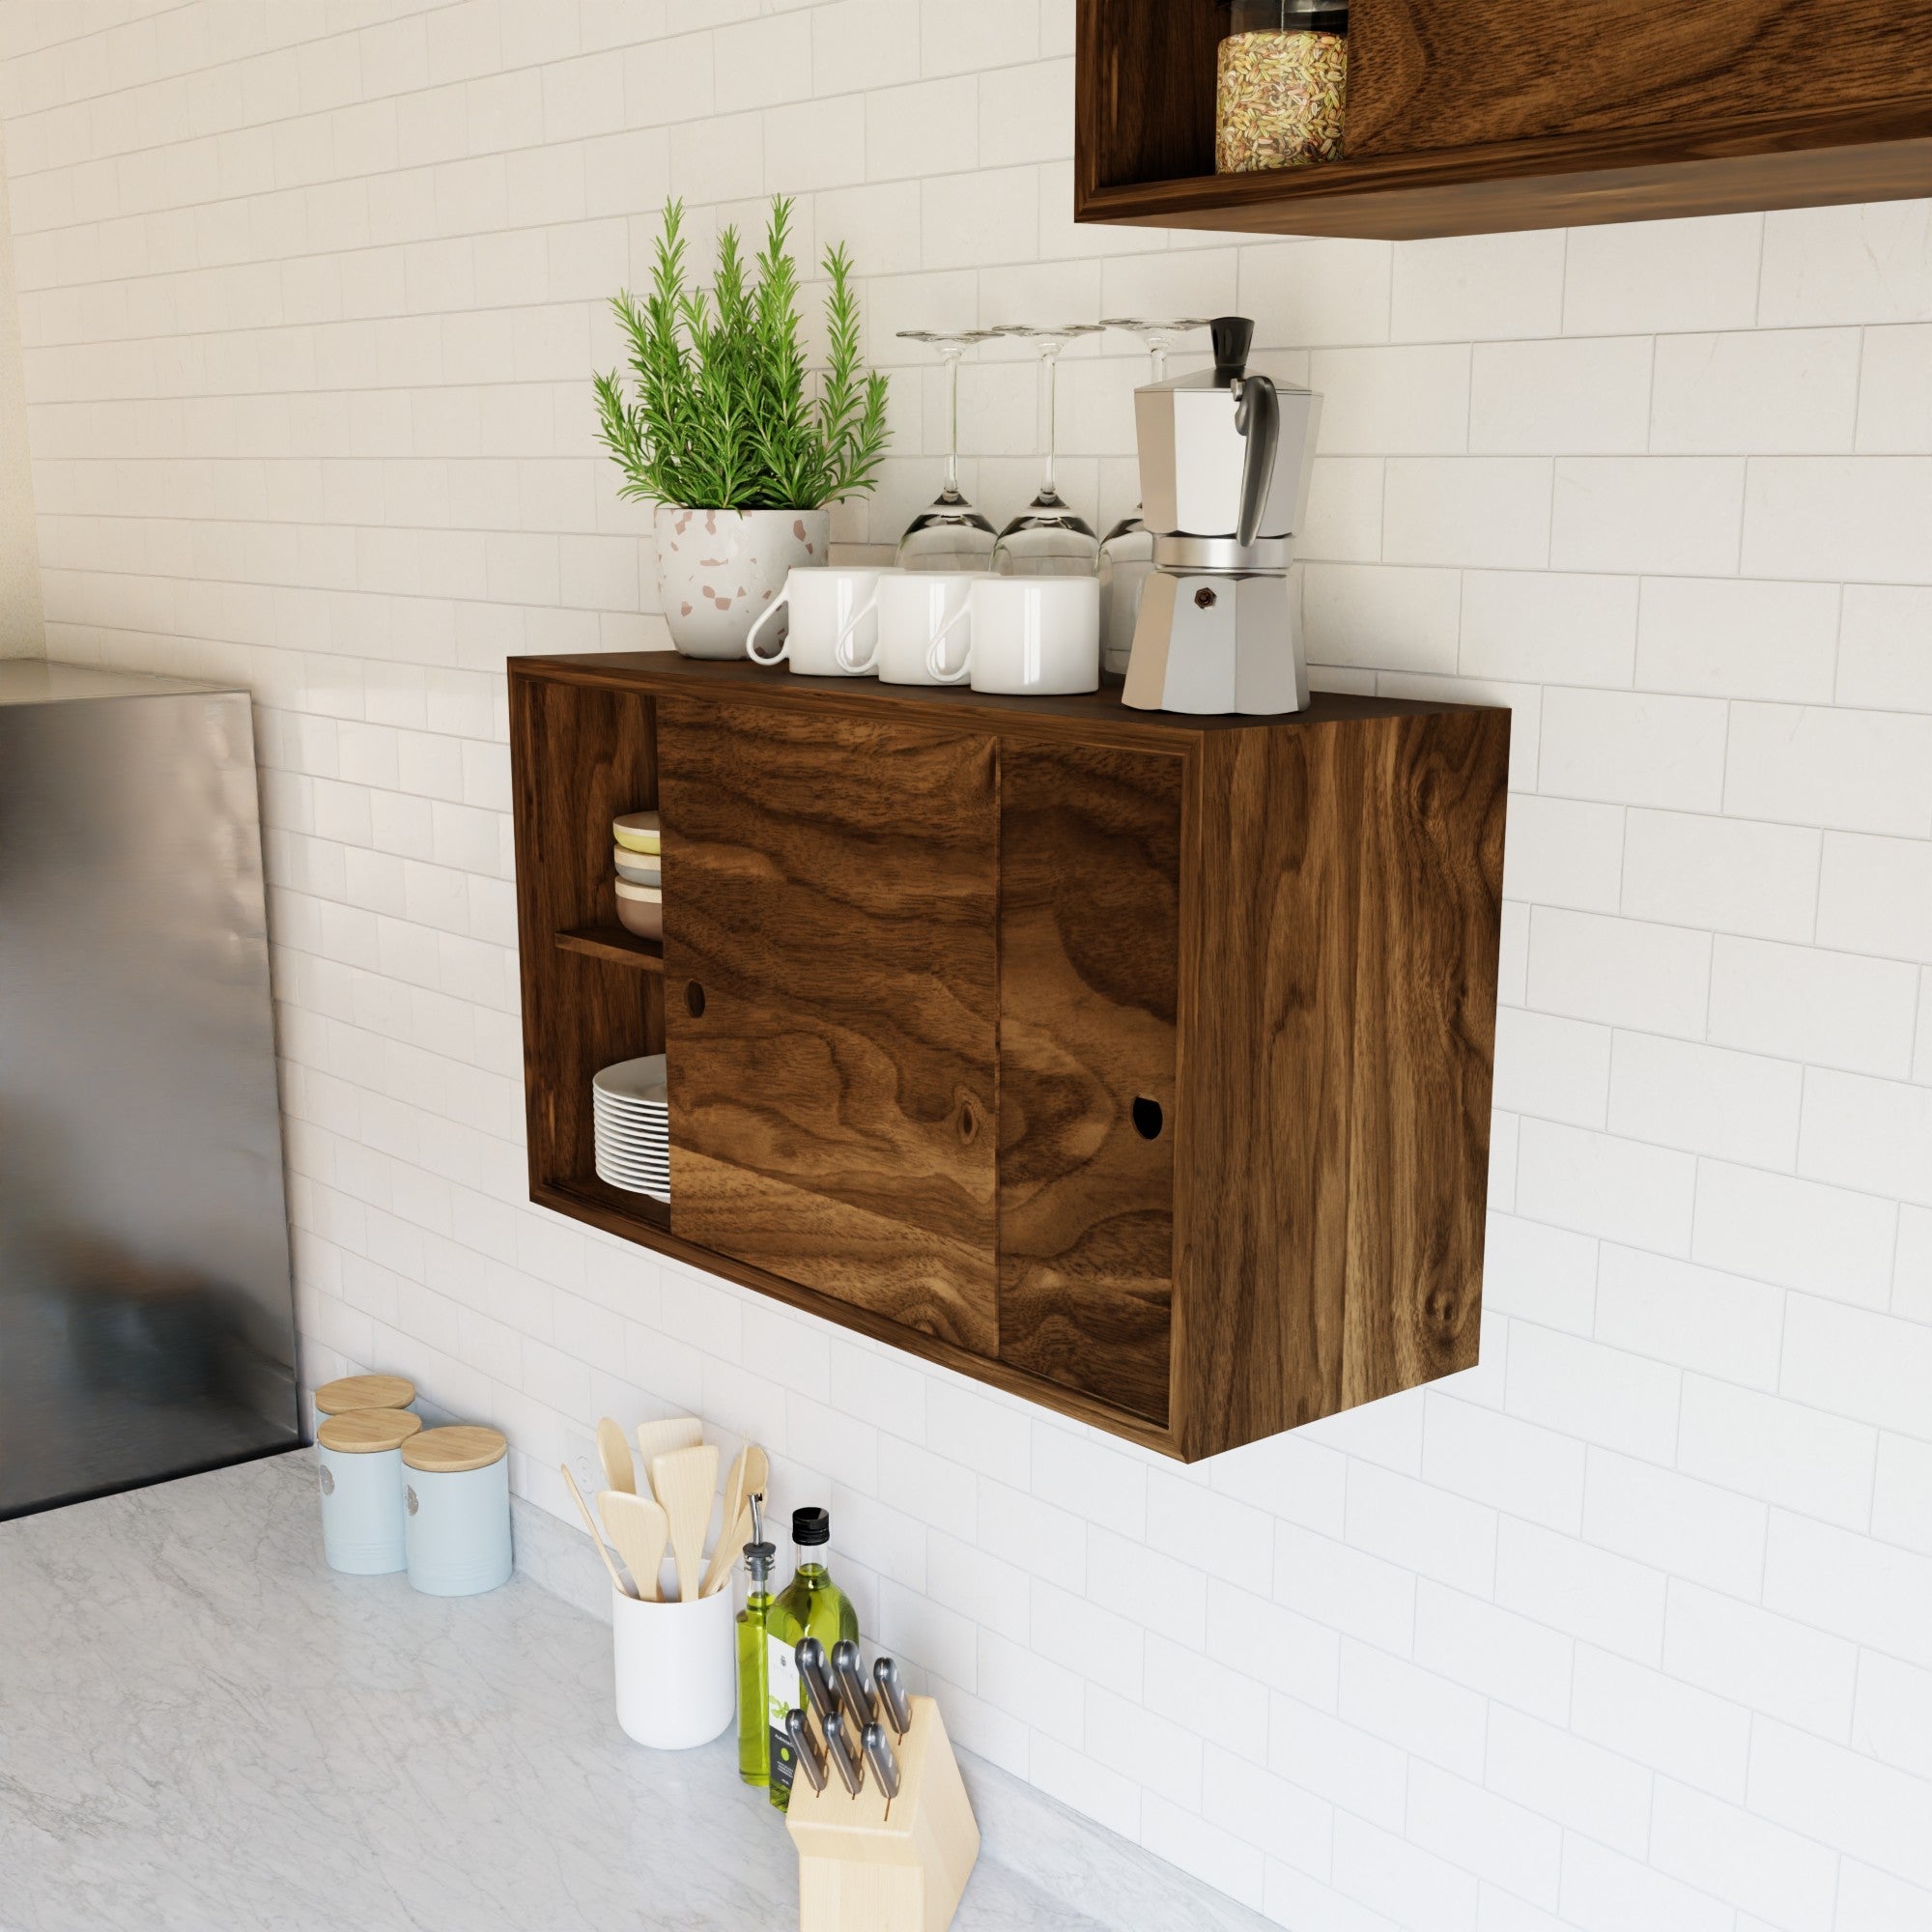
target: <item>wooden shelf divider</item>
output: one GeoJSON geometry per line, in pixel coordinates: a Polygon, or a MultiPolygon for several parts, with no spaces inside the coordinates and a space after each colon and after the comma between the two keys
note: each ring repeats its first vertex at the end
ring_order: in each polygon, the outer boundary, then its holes
{"type": "Polygon", "coordinates": [[[620,926],[597,926],[559,931],[554,937],[557,949],[661,975],[665,969],[662,943],[636,936],[620,926]]]}

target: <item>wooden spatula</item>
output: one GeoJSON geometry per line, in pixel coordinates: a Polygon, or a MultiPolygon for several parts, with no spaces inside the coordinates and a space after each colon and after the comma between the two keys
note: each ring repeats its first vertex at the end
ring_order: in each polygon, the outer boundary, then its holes
{"type": "Polygon", "coordinates": [[[702,1423],[696,1417],[682,1416],[639,1424],[637,1437],[647,1485],[652,1479],[652,1468],[657,1456],[699,1445],[702,1440],[702,1423]]]}
{"type": "Polygon", "coordinates": [[[660,1601],[659,1575],[669,1528],[666,1511],[654,1500],[627,1492],[607,1490],[599,1493],[598,1507],[603,1525],[629,1569],[639,1598],[650,1603],[660,1601]]]}
{"type": "Polygon", "coordinates": [[[707,1564],[699,1590],[700,1597],[708,1597],[729,1580],[733,1564],[742,1558],[745,1548],[753,1540],[752,1514],[749,1503],[734,1523],[726,1522],[722,1528],[719,1540],[707,1564]]]}
{"type": "Polygon", "coordinates": [[[608,1490],[635,1493],[637,1489],[636,1475],[628,1443],[620,1425],[606,1416],[597,1425],[596,1439],[608,1490]]]}
{"type": "Polygon", "coordinates": [[[699,1594],[703,1563],[703,1546],[717,1485],[719,1455],[716,1445],[698,1445],[658,1455],[650,1464],[653,1487],[669,1521],[669,1539],[676,1565],[680,1601],[695,1601],[699,1594]]]}

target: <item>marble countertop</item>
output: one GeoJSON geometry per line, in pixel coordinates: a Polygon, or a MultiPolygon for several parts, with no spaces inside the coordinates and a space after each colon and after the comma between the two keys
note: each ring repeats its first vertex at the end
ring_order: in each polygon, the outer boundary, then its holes
{"type": "MultiPolygon", "coordinates": [[[[403,1577],[340,1577],[322,1562],[311,1451],[302,1451],[0,1524],[0,1918],[12,1932],[566,1932],[566,1928],[749,1932],[796,1923],[796,1861],[781,1818],[737,1777],[733,1735],[691,1753],[652,1753],[625,1739],[612,1717],[608,1627],[521,1574],[490,1596],[451,1601],[415,1595],[403,1577]]],[[[1159,1922],[1166,1932],[1242,1932],[1265,1922],[993,1767],[961,1753],[984,1845],[954,1925],[966,1932],[1098,1932],[1159,1922]]]]}

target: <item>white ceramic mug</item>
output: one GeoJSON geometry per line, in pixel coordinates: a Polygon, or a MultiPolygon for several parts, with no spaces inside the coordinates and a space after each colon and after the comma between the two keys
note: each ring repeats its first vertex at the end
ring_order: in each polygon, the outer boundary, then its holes
{"type": "Polygon", "coordinates": [[[934,685],[945,681],[929,668],[928,656],[933,647],[955,636],[965,620],[971,587],[987,573],[951,573],[893,570],[881,573],[877,588],[876,639],[871,656],[860,661],[855,638],[839,647],[840,668],[859,673],[875,672],[882,682],[903,685],[934,685]]]}
{"type": "Polygon", "coordinates": [[[855,659],[875,653],[878,569],[821,567],[789,570],[781,593],[753,623],[746,639],[746,656],[767,668],[788,660],[793,672],[830,676],[866,675],[869,672],[851,670],[839,662],[839,646],[849,639],[855,659]],[[759,639],[781,611],[789,613],[785,640],[770,656],[760,654],[759,639]]]}
{"type": "Polygon", "coordinates": [[[1089,693],[1099,688],[1099,602],[1097,578],[986,576],[972,582],[964,623],[952,635],[966,639],[957,668],[946,668],[948,638],[936,637],[928,649],[926,668],[936,683],[969,682],[975,691],[996,694],[1038,696],[1089,693]]]}

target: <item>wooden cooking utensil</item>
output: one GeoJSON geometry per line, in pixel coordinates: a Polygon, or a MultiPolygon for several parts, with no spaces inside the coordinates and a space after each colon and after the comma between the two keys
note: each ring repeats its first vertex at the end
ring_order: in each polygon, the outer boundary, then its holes
{"type": "Polygon", "coordinates": [[[701,1580],[703,1545],[717,1485],[719,1454],[716,1445],[699,1445],[658,1455],[650,1464],[652,1485],[669,1521],[669,1538],[677,1569],[679,1601],[696,1600],[701,1580]]]}
{"type": "Polygon", "coordinates": [[[735,1523],[726,1523],[722,1530],[718,1543],[707,1564],[698,1593],[701,1598],[708,1597],[726,1584],[731,1576],[734,1564],[743,1554],[745,1548],[753,1541],[753,1517],[749,1502],[735,1523]]]}
{"type": "Polygon", "coordinates": [[[637,1489],[636,1476],[628,1442],[620,1426],[609,1417],[600,1420],[597,1426],[596,1439],[608,1490],[635,1493],[637,1489]]]}
{"type": "Polygon", "coordinates": [[[611,1557],[609,1549],[583,1498],[569,1465],[566,1462],[560,1467],[589,1535],[602,1559],[615,1588],[627,1595],[634,1595],[621,1578],[611,1557]]]}
{"type": "Polygon", "coordinates": [[[702,1442],[702,1424],[696,1417],[681,1416],[639,1424],[637,1431],[637,1438],[647,1484],[652,1481],[651,1471],[656,1458],[665,1454],[696,1446],[702,1442]]]}
{"type": "Polygon", "coordinates": [[[769,1479],[769,1462],[765,1451],[756,1443],[747,1443],[733,1462],[725,1489],[719,1543],[708,1564],[699,1590],[700,1597],[709,1597],[723,1580],[750,1539],[749,1497],[765,1494],[769,1479]]]}
{"type": "Polygon", "coordinates": [[[599,1493],[598,1510],[605,1527],[631,1573],[639,1597],[647,1602],[661,1601],[659,1575],[669,1528],[666,1511],[655,1500],[630,1492],[607,1490],[599,1493]]]}

